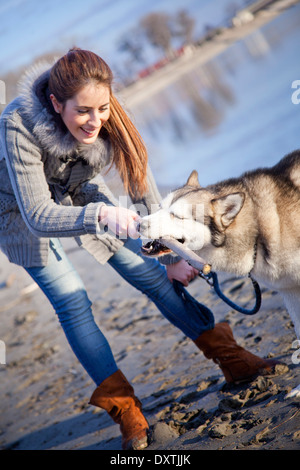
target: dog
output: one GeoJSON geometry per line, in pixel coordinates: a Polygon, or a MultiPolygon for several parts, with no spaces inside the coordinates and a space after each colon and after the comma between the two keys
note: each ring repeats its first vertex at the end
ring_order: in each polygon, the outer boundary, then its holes
{"type": "MultiPolygon", "coordinates": [[[[229,272],[239,276],[251,274],[253,278],[280,293],[294,325],[296,336],[300,341],[300,149],[286,156],[273,167],[258,169],[244,173],[241,177],[233,178],[202,188],[199,183],[197,170],[192,172],[185,185],[168,194],[162,201],[159,209],[152,214],[142,218],[138,229],[142,238],[153,240],[154,252],[155,257],[166,254],[168,250],[159,244],[159,240],[167,237],[182,242],[182,247],[196,253],[215,271],[229,272]]],[[[300,385],[289,394],[300,398],[300,385]]],[[[151,256],[151,249],[144,249],[144,255],[151,256]]]]}

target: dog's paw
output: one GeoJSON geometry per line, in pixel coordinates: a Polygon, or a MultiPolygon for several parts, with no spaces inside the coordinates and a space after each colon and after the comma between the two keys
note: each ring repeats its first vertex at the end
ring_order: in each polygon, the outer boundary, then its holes
{"type": "Polygon", "coordinates": [[[300,398],[300,384],[295,388],[293,389],[287,394],[285,398],[287,399],[290,398],[300,398]]]}

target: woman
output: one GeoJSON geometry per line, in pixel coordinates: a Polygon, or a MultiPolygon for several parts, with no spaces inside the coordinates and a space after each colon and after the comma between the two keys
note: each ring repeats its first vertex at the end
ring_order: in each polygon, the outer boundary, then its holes
{"type": "Polygon", "coordinates": [[[273,362],[260,359],[238,346],[228,325],[224,323],[214,325],[213,314],[204,306],[190,308],[174,290],[172,282],[175,278],[186,286],[198,272],[181,259],[166,257],[163,265],[156,260],[142,257],[140,252],[141,242],[136,236],[135,225],[139,218],[136,212],[120,206],[99,175],[108,165],[116,167],[134,204],[141,204],[150,211],[151,205],[159,203],[160,197],[148,167],[146,149],[137,131],[112,92],[112,73],[106,63],[94,53],[78,49],[72,49],[52,66],[40,66],[26,75],[19,96],[3,112],[0,121],[1,150],[0,157],[0,246],[11,262],[23,266],[41,288],[52,304],[71,347],[79,360],[97,386],[89,402],[105,409],[121,428],[123,449],[141,449],[148,445],[147,435],[148,425],[132,387],[117,366],[109,345],[94,320],[90,302],[83,284],[64,252],[57,237],[73,237],[102,264],[107,262],[131,284],[149,296],[164,316],[190,338],[205,355],[219,364],[228,382],[249,379],[262,370],[266,373],[272,369],[273,362]]]}

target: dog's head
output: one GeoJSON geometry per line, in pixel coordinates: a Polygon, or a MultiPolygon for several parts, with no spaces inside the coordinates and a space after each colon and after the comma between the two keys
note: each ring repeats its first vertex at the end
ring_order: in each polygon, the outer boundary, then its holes
{"type": "MultiPolygon", "coordinates": [[[[173,238],[182,243],[184,247],[196,252],[210,245],[215,247],[223,245],[226,235],[226,230],[234,221],[243,206],[245,197],[243,192],[230,192],[224,195],[224,188],[222,190],[216,186],[207,188],[202,188],[198,181],[198,175],[196,171],[193,171],[184,186],[170,193],[162,202],[158,211],[148,216],[142,218],[139,228],[139,231],[142,237],[153,240],[158,240],[164,238],[173,238]]],[[[159,256],[166,253],[166,249],[160,246],[158,242],[150,244],[144,251],[146,255],[159,256]]]]}

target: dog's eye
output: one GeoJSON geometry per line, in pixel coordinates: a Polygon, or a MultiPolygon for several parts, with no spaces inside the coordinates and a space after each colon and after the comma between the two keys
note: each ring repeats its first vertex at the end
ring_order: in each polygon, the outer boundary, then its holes
{"type": "Polygon", "coordinates": [[[169,213],[171,218],[173,219],[175,218],[180,220],[184,220],[186,218],[184,217],[179,215],[172,212],[169,213]]]}

